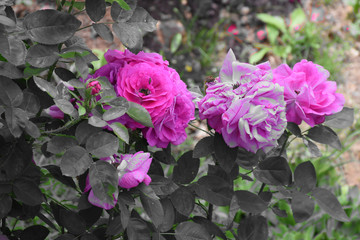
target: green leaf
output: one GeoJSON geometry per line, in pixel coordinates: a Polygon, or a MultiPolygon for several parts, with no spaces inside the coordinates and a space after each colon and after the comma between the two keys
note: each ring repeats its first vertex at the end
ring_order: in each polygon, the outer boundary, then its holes
{"type": "Polygon", "coordinates": [[[69,84],[75,88],[81,89],[85,88],[85,84],[79,80],[77,79],[73,79],[69,81],[68,84],[69,84]]]}
{"type": "MultiPolygon", "coordinates": [[[[17,138],[21,136],[22,132],[22,128],[21,130],[20,125],[21,124],[18,117],[16,113],[16,109],[12,108],[6,108],[5,113],[6,122],[10,132],[13,136],[17,138]]],[[[21,118],[20,119],[21,121],[21,118]]]]}
{"type": "Polygon", "coordinates": [[[214,148],[215,156],[216,160],[223,169],[228,173],[231,171],[235,163],[235,161],[237,157],[238,149],[236,148],[230,148],[225,142],[221,134],[216,133],[214,139],[214,148]]]}
{"type": "Polygon", "coordinates": [[[302,8],[296,8],[290,15],[290,23],[289,27],[292,31],[296,26],[300,26],[306,23],[306,15],[302,8]]]}
{"type": "Polygon", "coordinates": [[[113,24],[113,30],[122,43],[128,48],[132,49],[135,48],[141,48],[143,44],[143,40],[141,31],[139,27],[136,23],[127,23],[119,22],[113,24]]]}
{"type": "Polygon", "coordinates": [[[164,213],[164,215],[161,220],[162,221],[158,228],[161,232],[166,232],[173,228],[173,226],[175,222],[175,211],[173,206],[169,198],[165,198],[160,200],[164,213]]]}
{"type": "Polygon", "coordinates": [[[75,53],[75,65],[77,70],[83,79],[86,79],[88,77],[89,73],[89,68],[85,60],[79,53],[75,53]]]}
{"type": "Polygon", "coordinates": [[[59,166],[53,165],[48,165],[44,166],[41,166],[46,169],[47,169],[52,176],[57,180],[66,185],[75,189],[77,189],[76,185],[73,179],[73,178],[66,176],[63,175],[59,166]]]}
{"type": "Polygon", "coordinates": [[[60,166],[62,172],[64,176],[75,177],[76,177],[82,174],[87,170],[88,170],[93,161],[90,157],[88,152],[83,148],[79,146],[75,146],[70,148],[63,154],[60,166]]]}
{"type": "Polygon", "coordinates": [[[325,120],[324,124],[330,127],[337,128],[341,128],[341,129],[349,127],[353,125],[354,119],[354,109],[345,107],[341,111],[332,115],[326,116],[325,115],[325,120]]]}
{"type": "Polygon", "coordinates": [[[40,101],[38,97],[34,94],[31,92],[27,90],[26,89],[23,93],[23,100],[20,106],[19,107],[28,113],[29,117],[33,117],[39,112],[40,108],[40,101]]]}
{"type": "Polygon", "coordinates": [[[345,222],[349,222],[350,220],[348,216],[346,214],[341,205],[337,199],[336,196],[326,189],[322,188],[315,188],[312,192],[312,196],[313,196],[320,207],[323,210],[327,213],[332,217],[337,220],[345,222]]]}
{"type": "Polygon", "coordinates": [[[9,195],[5,194],[1,194],[3,195],[0,195],[0,218],[2,219],[7,216],[10,211],[12,207],[12,199],[9,195]]]}
{"type": "Polygon", "coordinates": [[[275,27],[284,33],[286,32],[286,27],[284,19],[278,16],[273,16],[268,14],[262,13],[258,14],[257,15],[257,16],[259,19],[267,24],[271,25],[275,27]]]}
{"type": "Polygon", "coordinates": [[[127,111],[127,113],[131,118],[145,126],[154,128],[151,118],[151,117],[148,111],[142,106],[136,103],[130,102],[129,103],[129,107],[127,111]]]}
{"type": "Polygon", "coordinates": [[[50,66],[54,64],[59,58],[58,53],[58,49],[56,45],[46,45],[39,44],[31,46],[28,50],[28,53],[26,57],[26,62],[27,62],[33,66],[39,68],[45,68],[50,66]]]}
{"type": "Polygon", "coordinates": [[[7,61],[17,66],[21,65],[25,63],[26,49],[26,47],[22,40],[15,37],[11,37],[5,34],[6,33],[1,33],[1,29],[0,32],[0,52],[3,57],[7,59],[7,61]]]}
{"type": "Polygon", "coordinates": [[[73,137],[69,136],[53,136],[49,142],[48,142],[46,150],[51,153],[56,154],[61,153],[77,144],[77,142],[73,137]]]}
{"type": "Polygon", "coordinates": [[[100,37],[109,42],[113,42],[113,37],[114,39],[112,32],[107,25],[106,25],[102,23],[97,23],[99,24],[92,24],[92,26],[96,32],[97,33],[101,36],[100,37]]]}
{"type": "Polygon", "coordinates": [[[170,49],[171,53],[175,53],[177,51],[181,44],[182,40],[182,34],[180,33],[176,33],[172,38],[170,46],[170,49]]]}
{"type": "Polygon", "coordinates": [[[14,65],[8,62],[4,62],[0,61],[0,76],[4,76],[13,79],[19,79],[23,77],[24,76],[22,71],[21,71],[14,65]]]}
{"type": "Polygon", "coordinates": [[[126,143],[129,144],[129,134],[128,130],[125,126],[118,122],[115,122],[109,125],[109,127],[111,127],[113,131],[117,136],[120,139],[126,143]]]}
{"type": "Polygon", "coordinates": [[[44,200],[44,199],[43,195],[38,186],[33,180],[20,178],[16,180],[15,180],[13,185],[13,189],[14,193],[19,200],[26,204],[31,206],[35,206],[41,204],[44,200]]]}
{"type": "Polygon", "coordinates": [[[300,188],[302,193],[308,193],[314,189],[317,181],[315,169],[313,165],[309,160],[298,165],[295,169],[294,173],[294,177],[295,185],[300,188]]]}
{"type": "Polygon", "coordinates": [[[78,117],[78,112],[69,100],[63,99],[54,99],[54,101],[57,107],[59,107],[60,110],[66,114],[70,115],[71,117],[76,118],[78,117]]]}
{"type": "Polygon", "coordinates": [[[292,179],[292,173],[286,159],[282,157],[269,157],[259,163],[258,167],[254,170],[254,176],[260,181],[266,184],[279,186],[284,185],[288,185],[291,183],[292,179]]]}
{"type": "Polygon", "coordinates": [[[34,76],[34,81],[38,87],[39,88],[43,91],[48,93],[52,98],[55,98],[57,96],[57,92],[55,86],[53,85],[49,82],[41,78],[34,76]]]}
{"type": "Polygon", "coordinates": [[[292,122],[288,122],[287,125],[287,129],[294,135],[298,137],[302,137],[301,131],[298,125],[292,122]]]}
{"type": "Polygon", "coordinates": [[[64,42],[72,37],[81,24],[79,20],[71,14],[50,9],[33,12],[27,15],[24,20],[24,26],[27,31],[28,35],[33,41],[38,42],[43,44],[52,45],[58,44],[64,42]]]}
{"type": "Polygon", "coordinates": [[[93,134],[87,139],[86,144],[86,149],[91,153],[100,158],[108,157],[117,153],[119,146],[119,142],[118,138],[113,135],[112,134],[101,131],[93,134]]]}
{"type": "Polygon", "coordinates": [[[156,198],[149,197],[149,195],[145,194],[142,192],[140,192],[140,199],[143,207],[145,211],[152,221],[156,228],[162,223],[164,216],[164,211],[161,203],[159,199],[154,199],[156,198]]]}
{"type": "Polygon", "coordinates": [[[130,218],[128,225],[127,229],[126,227],[126,232],[129,240],[150,240],[151,238],[150,230],[148,227],[147,223],[140,219],[136,218],[130,218]]]}
{"type": "Polygon", "coordinates": [[[190,215],[193,210],[195,206],[195,198],[194,194],[185,187],[181,187],[174,191],[171,195],[171,200],[176,210],[183,215],[187,217],[190,215]]]}
{"type": "Polygon", "coordinates": [[[20,239],[26,239],[41,240],[46,239],[50,232],[47,228],[41,225],[33,225],[29,227],[28,227],[21,232],[20,235],[20,239]]]}
{"type": "Polygon", "coordinates": [[[73,79],[77,79],[76,78],[75,74],[67,69],[59,67],[56,67],[54,71],[56,75],[64,81],[68,82],[69,81],[73,79]]]}
{"type": "Polygon", "coordinates": [[[202,138],[195,146],[194,148],[193,155],[194,158],[206,157],[207,156],[214,152],[214,137],[210,136],[208,137],[202,138]]]}
{"type": "Polygon", "coordinates": [[[106,11],[106,4],[105,0],[85,0],[85,5],[86,11],[88,15],[92,21],[97,22],[102,19],[105,15],[106,11]]]}
{"type": "Polygon", "coordinates": [[[3,15],[0,15],[0,24],[13,28],[17,27],[16,26],[16,23],[11,19],[3,15]]]}
{"type": "Polygon", "coordinates": [[[129,1],[130,6],[126,9],[122,7],[120,3],[116,1],[113,2],[111,8],[111,15],[112,19],[116,22],[125,22],[129,20],[133,14],[137,4],[137,1],[133,0],[129,1]]]}
{"type": "Polygon", "coordinates": [[[197,175],[199,168],[200,164],[200,160],[197,158],[193,158],[193,152],[192,150],[185,153],[181,156],[177,162],[177,165],[174,167],[173,172],[173,181],[180,184],[188,184],[192,181],[194,180],[197,175]]]}
{"type": "Polygon", "coordinates": [[[319,149],[316,144],[311,141],[311,140],[303,138],[303,141],[306,146],[310,152],[313,157],[321,157],[322,155],[321,151],[319,149]]]}
{"type": "Polygon", "coordinates": [[[277,28],[271,25],[267,25],[266,27],[267,37],[269,40],[269,42],[273,45],[277,44],[276,43],[277,37],[278,37],[280,32],[279,31],[277,28]]]}
{"type": "Polygon", "coordinates": [[[197,216],[196,216],[192,218],[194,222],[199,224],[205,228],[209,234],[219,237],[225,240],[227,239],[223,232],[222,231],[216,224],[209,220],[203,217],[197,216]]]}
{"type": "Polygon", "coordinates": [[[267,206],[266,202],[261,199],[258,195],[246,190],[238,190],[240,191],[235,191],[235,195],[237,199],[238,204],[241,210],[251,213],[257,214],[262,212],[266,210],[267,206]]]}
{"type": "Polygon", "coordinates": [[[143,31],[150,32],[155,31],[156,29],[157,20],[156,20],[150,16],[150,15],[145,9],[141,7],[137,7],[134,12],[130,19],[129,18],[128,23],[133,23],[143,31]]]}
{"type": "Polygon", "coordinates": [[[93,116],[89,118],[88,121],[89,124],[95,127],[104,127],[108,125],[108,123],[100,118],[96,116],[93,116]]]}
{"type": "Polygon", "coordinates": [[[123,0],[113,0],[110,2],[116,2],[125,10],[130,10],[133,8],[129,7],[131,6],[133,6],[135,9],[136,3],[138,1],[134,0],[130,0],[129,2],[130,2],[130,6],[129,6],[128,3],[123,0]],[[135,2],[135,5],[131,4],[134,2],[135,2]]]}
{"type": "Polygon", "coordinates": [[[210,235],[206,230],[206,229],[199,224],[192,222],[183,222],[179,224],[175,230],[175,236],[176,240],[210,240],[212,239],[210,235]]]}
{"type": "Polygon", "coordinates": [[[265,47],[251,55],[249,59],[249,63],[252,64],[254,64],[258,62],[263,59],[265,55],[269,52],[270,49],[265,47]]]}
{"type": "Polygon", "coordinates": [[[215,205],[220,206],[225,206],[229,205],[233,194],[230,184],[226,181],[219,177],[213,176],[205,176],[201,178],[200,178],[196,184],[195,187],[195,191],[198,196],[203,199],[215,205]]]}
{"type": "Polygon", "coordinates": [[[258,216],[249,216],[242,220],[241,221],[239,225],[238,232],[239,239],[254,240],[267,240],[269,235],[268,231],[268,227],[267,220],[265,217],[257,215],[258,216]]]}
{"type": "Polygon", "coordinates": [[[26,121],[25,122],[25,127],[24,129],[27,134],[34,138],[39,138],[41,135],[40,131],[36,124],[35,125],[32,121],[28,120],[26,121]]]}
{"type": "Polygon", "coordinates": [[[80,235],[84,233],[86,230],[86,223],[84,219],[77,213],[73,211],[65,209],[60,209],[59,213],[59,217],[60,221],[65,228],[71,233],[76,235],[80,235]]]}
{"type": "Polygon", "coordinates": [[[113,194],[116,198],[118,194],[118,175],[116,170],[114,166],[109,163],[101,160],[94,163],[90,168],[89,175],[90,184],[92,187],[93,192],[94,190],[94,195],[101,201],[108,204],[113,205],[114,201],[113,194]]]}
{"type": "Polygon", "coordinates": [[[292,194],[291,207],[295,221],[296,223],[300,223],[305,221],[309,219],[312,215],[314,211],[315,201],[303,193],[298,192],[293,190],[292,194]]]}
{"type": "Polygon", "coordinates": [[[81,145],[86,143],[86,140],[93,134],[101,131],[101,128],[94,127],[90,125],[85,121],[82,121],[77,127],[75,132],[75,136],[77,140],[81,145]]]}
{"type": "Polygon", "coordinates": [[[20,105],[23,101],[23,95],[22,91],[18,85],[15,82],[8,78],[3,76],[0,76],[0,99],[3,104],[7,106],[10,106],[15,107],[20,105]]]}
{"type": "Polygon", "coordinates": [[[113,107],[105,111],[105,112],[102,117],[104,119],[102,120],[108,121],[113,120],[122,116],[128,111],[128,107],[124,106],[119,106],[117,107],[113,107]]]}
{"type": "Polygon", "coordinates": [[[307,135],[309,138],[317,142],[324,144],[326,144],[336,149],[341,150],[342,148],[341,143],[337,135],[331,128],[321,125],[317,126],[316,126],[310,129],[307,135]]]}

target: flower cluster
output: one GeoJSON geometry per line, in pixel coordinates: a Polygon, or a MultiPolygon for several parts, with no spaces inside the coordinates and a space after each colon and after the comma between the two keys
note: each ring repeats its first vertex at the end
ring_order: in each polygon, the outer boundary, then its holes
{"type": "Polygon", "coordinates": [[[140,104],[147,109],[151,116],[154,128],[146,127],[132,120],[129,116],[125,115],[115,120],[120,122],[129,128],[133,129],[138,128],[142,129],[143,134],[148,141],[149,145],[164,148],[170,143],[177,145],[183,142],[187,136],[185,130],[189,121],[194,119],[194,113],[195,107],[192,101],[192,97],[185,84],[180,78],[178,73],[173,69],[168,66],[168,62],[163,60],[160,54],[140,52],[136,55],[127,50],[123,52],[116,50],[109,50],[105,54],[105,58],[108,63],[95,72],[92,78],[103,76],[107,77],[113,86],[118,96],[124,97],[129,101],[140,104]]]}
{"type": "Polygon", "coordinates": [[[283,88],[272,81],[271,67],[269,63],[265,63],[255,66],[237,61],[231,49],[225,59],[218,78],[207,86],[205,97],[198,102],[199,110],[199,115],[201,119],[207,119],[210,126],[217,132],[221,133],[225,141],[229,147],[242,147],[249,151],[255,152],[259,149],[266,151],[277,145],[277,140],[281,135],[285,129],[286,125],[285,112],[285,104],[283,94],[283,88]]]}
{"type": "MultiPolygon", "coordinates": [[[[118,185],[123,188],[129,189],[138,186],[143,181],[146,185],[150,185],[151,179],[147,173],[148,173],[152,160],[150,157],[150,153],[145,153],[141,151],[134,154],[124,154],[119,156],[117,155],[100,159],[118,165],[117,167],[118,177],[119,175],[118,185]]],[[[117,200],[117,196],[113,196],[114,200],[113,204],[108,204],[103,202],[97,198],[94,194],[90,184],[89,177],[87,177],[86,182],[85,192],[90,191],[88,198],[89,202],[94,205],[105,209],[109,209],[113,208],[116,204],[117,200]]]]}
{"type": "Polygon", "coordinates": [[[345,100],[343,95],[335,92],[337,89],[336,82],[331,81],[327,81],[330,73],[321,66],[306,60],[302,60],[294,65],[293,70],[287,65],[283,64],[273,70],[274,77],[274,81],[284,87],[284,96],[286,103],[286,113],[287,121],[299,124],[304,121],[312,127],[325,121],[325,116],[334,114],[342,110],[345,100]]]}

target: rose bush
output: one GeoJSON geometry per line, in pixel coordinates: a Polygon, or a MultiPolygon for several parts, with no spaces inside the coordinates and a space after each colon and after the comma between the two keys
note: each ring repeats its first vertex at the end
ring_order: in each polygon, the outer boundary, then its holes
{"type": "Polygon", "coordinates": [[[168,62],[163,60],[160,54],[140,52],[135,55],[127,49],[123,52],[116,50],[109,50],[104,54],[105,58],[108,63],[96,71],[90,78],[96,78],[102,76],[107,77],[113,86],[118,96],[124,97],[129,101],[142,105],[150,114],[154,128],[150,128],[137,123],[126,115],[111,121],[114,122],[118,121],[126,126],[133,129],[137,128],[141,129],[145,137],[150,145],[165,148],[169,143],[177,145],[183,142],[187,136],[185,130],[189,121],[194,119],[194,113],[195,107],[192,101],[192,97],[185,84],[180,78],[177,72],[168,66],[168,62]]]}
{"type": "Polygon", "coordinates": [[[286,64],[282,64],[273,70],[274,76],[274,81],[284,87],[284,95],[286,103],[286,115],[287,121],[299,124],[304,121],[312,127],[322,123],[325,121],[325,116],[331,115],[341,111],[344,105],[345,100],[343,95],[335,92],[337,89],[336,82],[332,81],[328,81],[329,76],[329,72],[321,66],[305,59],[294,65],[293,70],[286,64]]]}
{"type": "Polygon", "coordinates": [[[227,54],[220,72],[220,76],[213,82],[208,84],[205,97],[198,102],[199,110],[199,115],[201,119],[208,119],[208,124],[218,132],[221,133],[225,141],[229,147],[242,147],[249,151],[256,152],[259,148],[268,151],[277,145],[277,141],[284,131],[286,126],[285,111],[285,106],[283,94],[283,88],[273,82],[270,64],[265,63],[255,66],[237,61],[231,49],[227,54]]]}

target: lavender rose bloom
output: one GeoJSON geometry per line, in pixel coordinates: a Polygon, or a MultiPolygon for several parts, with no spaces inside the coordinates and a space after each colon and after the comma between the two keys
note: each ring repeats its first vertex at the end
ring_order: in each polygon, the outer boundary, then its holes
{"type": "Polygon", "coordinates": [[[198,103],[199,109],[199,115],[201,119],[208,119],[208,124],[223,136],[224,140],[229,147],[242,147],[249,151],[255,152],[259,149],[266,151],[277,145],[277,140],[284,131],[286,126],[285,111],[285,104],[283,94],[283,88],[272,81],[272,77],[271,68],[269,63],[265,63],[255,66],[237,61],[232,50],[229,50],[222,67],[220,71],[220,76],[212,83],[208,87],[206,91],[206,96],[198,103]]]}
{"type": "MultiPolygon", "coordinates": [[[[150,185],[151,180],[150,176],[147,174],[149,170],[152,160],[150,157],[150,153],[145,153],[141,151],[134,154],[124,154],[119,156],[115,155],[111,157],[103,158],[101,160],[107,161],[118,165],[117,170],[119,176],[118,185],[123,188],[129,189],[138,186],[143,181],[146,185],[150,185]]],[[[86,182],[85,192],[91,191],[90,192],[88,197],[88,201],[92,204],[99,207],[103,208],[107,210],[113,208],[116,204],[117,200],[117,196],[113,195],[114,200],[112,204],[105,203],[98,199],[94,194],[91,188],[89,177],[87,177],[86,182]]]]}
{"type": "Polygon", "coordinates": [[[327,81],[330,73],[321,66],[306,60],[302,60],[301,62],[295,64],[293,70],[287,65],[283,64],[273,70],[274,76],[274,81],[284,87],[284,95],[286,103],[286,116],[288,121],[300,124],[303,120],[312,127],[325,121],[325,116],[334,114],[342,110],[345,100],[342,94],[336,93],[337,88],[336,83],[337,82],[327,81]]]}
{"type": "Polygon", "coordinates": [[[168,66],[168,62],[163,60],[160,54],[141,52],[134,54],[127,50],[123,52],[116,50],[109,50],[104,56],[108,63],[96,71],[91,77],[94,78],[101,76],[106,76],[114,86],[117,95],[125,98],[129,101],[140,104],[147,109],[150,114],[154,128],[148,128],[132,120],[129,116],[125,115],[115,120],[120,122],[131,129],[141,128],[145,137],[150,145],[165,148],[170,143],[177,145],[181,143],[185,140],[186,136],[185,128],[190,120],[194,119],[194,112],[195,108],[191,94],[187,89],[185,84],[180,78],[177,72],[168,66]]]}

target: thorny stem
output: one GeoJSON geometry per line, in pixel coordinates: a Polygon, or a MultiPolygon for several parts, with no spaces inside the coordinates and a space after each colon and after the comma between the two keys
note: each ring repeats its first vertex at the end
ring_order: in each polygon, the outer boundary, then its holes
{"type": "Polygon", "coordinates": [[[50,130],[42,132],[42,134],[47,134],[58,133],[64,131],[68,129],[82,120],[84,118],[79,118],[69,122],[63,126],[59,128],[52,130],[50,130]]]}
{"type": "Polygon", "coordinates": [[[262,183],[261,187],[258,194],[259,195],[262,193],[266,185],[265,183],[262,183]]]}

